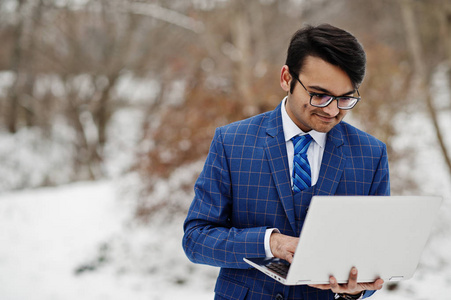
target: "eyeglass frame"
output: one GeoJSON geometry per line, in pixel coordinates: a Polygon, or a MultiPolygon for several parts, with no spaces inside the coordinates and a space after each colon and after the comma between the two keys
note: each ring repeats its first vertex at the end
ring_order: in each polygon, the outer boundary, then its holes
{"type": "Polygon", "coordinates": [[[360,94],[357,88],[356,87],[356,91],[359,97],[343,96],[335,96],[322,93],[312,93],[308,91],[299,78],[296,74],[290,71],[290,73],[301,85],[309,95],[310,96],[310,100],[309,102],[311,106],[322,108],[326,107],[332,103],[332,101],[337,100],[337,106],[339,109],[346,110],[352,110],[361,99],[360,94]],[[341,99],[342,98],[350,98],[358,100],[350,107],[347,107],[343,108],[339,106],[339,99],[341,99]],[[326,96],[331,98],[325,103],[326,104],[320,105],[312,104],[312,98],[315,96],[326,96]]]}

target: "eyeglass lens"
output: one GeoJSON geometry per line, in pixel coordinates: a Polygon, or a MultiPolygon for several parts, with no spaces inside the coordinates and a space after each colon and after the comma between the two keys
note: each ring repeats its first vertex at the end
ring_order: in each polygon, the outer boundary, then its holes
{"type": "Polygon", "coordinates": [[[357,103],[359,99],[354,97],[333,97],[328,95],[320,94],[311,94],[311,105],[319,107],[325,107],[329,105],[334,99],[337,99],[339,108],[352,108],[357,103]]]}

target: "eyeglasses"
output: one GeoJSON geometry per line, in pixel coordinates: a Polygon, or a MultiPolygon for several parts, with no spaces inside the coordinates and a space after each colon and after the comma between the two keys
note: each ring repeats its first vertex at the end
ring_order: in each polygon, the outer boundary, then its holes
{"type": "Polygon", "coordinates": [[[359,97],[341,96],[333,96],[325,94],[319,93],[313,93],[309,92],[300,80],[296,74],[290,72],[293,77],[296,78],[305,90],[310,96],[310,105],[322,108],[328,106],[332,101],[337,100],[337,105],[339,109],[348,110],[352,109],[361,99],[358,89],[356,89],[357,93],[359,97]]]}

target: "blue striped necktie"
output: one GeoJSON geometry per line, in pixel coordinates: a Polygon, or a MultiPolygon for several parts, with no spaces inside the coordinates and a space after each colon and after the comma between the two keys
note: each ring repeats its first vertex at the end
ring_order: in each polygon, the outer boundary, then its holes
{"type": "Polygon", "coordinates": [[[307,157],[307,151],[312,140],[311,136],[307,134],[302,136],[296,136],[291,139],[293,143],[294,149],[293,172],[293,186],[292,188],[294,193],[297,193],[311,186],[311,171],[309,163],[307,157]]]}

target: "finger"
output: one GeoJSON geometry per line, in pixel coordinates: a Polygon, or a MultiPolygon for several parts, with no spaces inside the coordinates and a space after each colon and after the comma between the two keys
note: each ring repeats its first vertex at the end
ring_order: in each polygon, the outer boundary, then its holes
{"type": "Polygon", "coordinates": [[[348,284],[348,289],[351,291],[355,291],[357,288],[357,282],[358,272],[357,268],[353,267],[352,268],[349,275],[348,284]]]}
{"type": "Polygon", "coordinates": [[[359,285],[362,290],[378,290],[382,289],[384,282],[385,281],[381,279],[377,279],[374,283],[360,283],[359,285]]]}
{"type": "Polygon", "coordinates": [[[308,285],[308,286],[323,290],[330,290],[331,288],[330,284],[311,284],[313,285],[308,285]]]}
{"type": "Polygon", "coordinates": [[[287,260],[291,265],[294,255],[293,253],[287,252],[285,260],[287,260]]]}
{"type": "Polygon", "coordinates": [[[377,280],[376,280],[375,284],[375,288],[378,290],[382,289],[384,282],[384,280],[383,279],[379,279],[377,280]]]}
{"type": "Polygon", "coordinates": [[[361,287],[367,290],[378,290],[382,288],[383,286],[384,281],[382,279],[378,279],[373,283],[365,283],[363,287],[361,287]]]}
{"type": "Polygon", "coordinates": [[[330,276],[330,280],[329,278],[330,283],[330,287],[332,291],[332,292],[336,293],[340,293],[341,292],[341,288],[336,279],[334,276],[330,276]]]}

